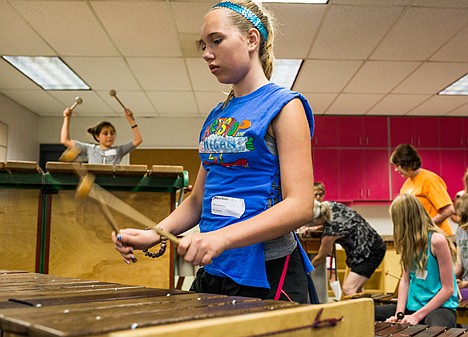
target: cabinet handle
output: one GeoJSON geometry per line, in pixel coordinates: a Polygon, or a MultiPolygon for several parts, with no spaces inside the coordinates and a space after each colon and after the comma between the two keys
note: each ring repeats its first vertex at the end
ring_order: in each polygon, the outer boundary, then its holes
{"type": "Polygon", "coordinates": [[[363,198],[364,196],[364,190],[362,189],[360,189],[360,197],[363,198]]]}
{"type": "Polygon", "coordinates": [[[420,139],[418,136],[417,141],[417,145],[419,148],[420,144],[420,139]]]}
{"type": "Polygon", "coordinates": [[[366,135],[366,139],[365,137],[366,141],[366,145],[369,145],[369,139],[366,135]]]}
{"type": "Polygon", "coordinates": [[[370,198],[371,194],[370,189],[367,189],[367,197],[370,198]]]}
{"type": "Polygon", "coordinates": [[[359,144],[361,147],[362,143],[362,138],[360,135],[359,140],[359,144]]]}

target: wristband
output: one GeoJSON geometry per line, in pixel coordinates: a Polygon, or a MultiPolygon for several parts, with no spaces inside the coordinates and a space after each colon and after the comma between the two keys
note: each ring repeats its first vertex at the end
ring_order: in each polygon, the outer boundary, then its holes
{"type": "Polygon", "coordinates": [[[131,129],[133,129],[139,126],[137,125],[139,124],[134,124],[136,125],[131,126],[131,129]]]}

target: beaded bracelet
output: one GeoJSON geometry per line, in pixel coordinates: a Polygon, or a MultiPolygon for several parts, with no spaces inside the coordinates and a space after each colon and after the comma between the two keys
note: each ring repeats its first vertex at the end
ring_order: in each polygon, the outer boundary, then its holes
{"type": "MultiPolygon", "coordinates": [[[[143,251],[146,257],[147,256],[153,258],[158,258],[164,254],[166,250],[167,246],[167,238],[162,236],[161,235],[161,240],[160,247],[159,251],[157,253],[149,252],[149,250],[143,250],[143,251]]],[[[144,230],[152,230],[152,228],[147,228],[144,230]]]]}

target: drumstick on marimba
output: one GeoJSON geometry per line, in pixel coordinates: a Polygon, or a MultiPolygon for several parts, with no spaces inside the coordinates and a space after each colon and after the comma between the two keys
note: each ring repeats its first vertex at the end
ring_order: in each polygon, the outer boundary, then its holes
{"type": "Polygon", "coordinates": [[[77,197],[81,198],[90,197],[111,208],[131,218],[145,228],[150,228],[156,231],[160,235],[166,238],[177,246],[179,243],[179,239],[174,235],[157,227],[157,224],[135,209],[98,185],[94,183],[94,175],[89,173],[82,178],[80,183],[77,188],[76,193],[77,197]]]}
{"type": "Polygon", "coordinates": [[[124,109],[124,110],[128,109],[126,107],[120,100],[117,96],[116,90],[112,89],[109,91],[109,95],[115,98],[118,102],[124,109]]]}

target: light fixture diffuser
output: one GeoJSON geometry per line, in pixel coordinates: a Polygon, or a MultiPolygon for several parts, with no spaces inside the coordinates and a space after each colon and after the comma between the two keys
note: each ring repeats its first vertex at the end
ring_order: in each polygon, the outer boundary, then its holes
{"type": "Polygon", "coordinates": [[[294,83],[302,63],[303,59],[274,59],[273,71],[272,76],[270,80],[275,83],[279,85],[288,89],[291,89],[294,83]]]}
{"type": "Polygon", "coordinates": [[[467,74],[461,78],[447,87],[443,90],[439,92],[439,95],[468,95],[468,74],[467,74]]]}
{"type": "Polygon", "coordinates": [[[90,87],[79,77],[58,57],[50,57],[40,56],[36,57],[26,56],[3,56],[1,57],[45,90],[90,90],[90,87]]]}

